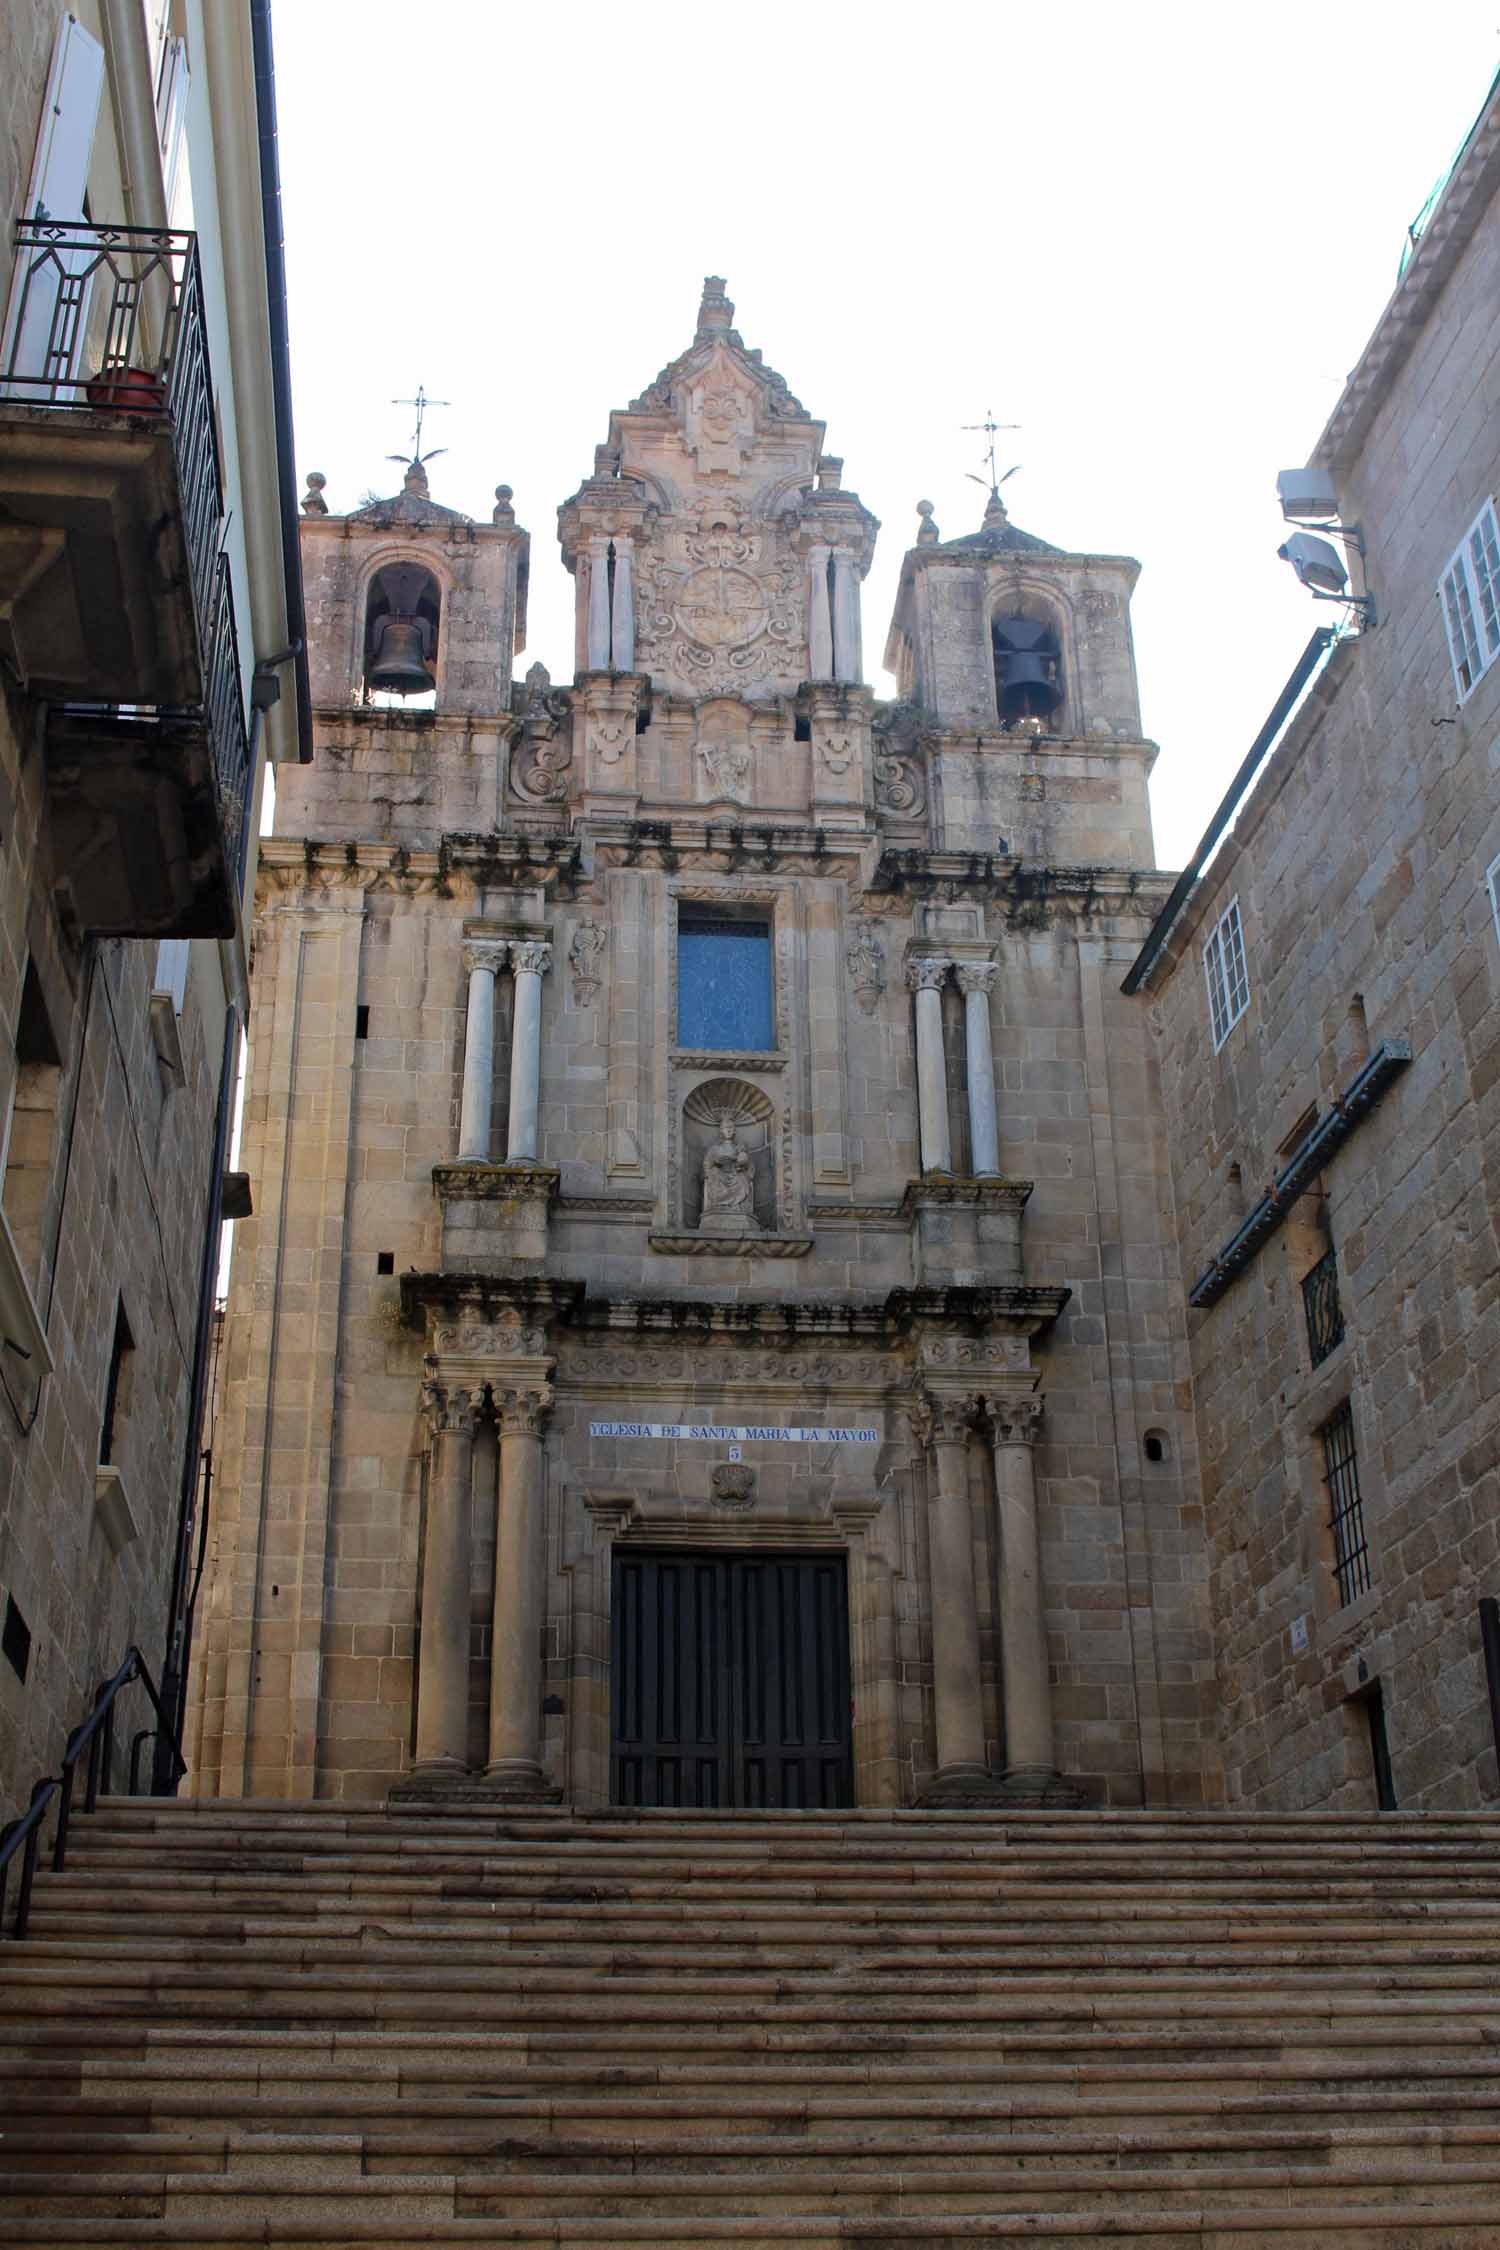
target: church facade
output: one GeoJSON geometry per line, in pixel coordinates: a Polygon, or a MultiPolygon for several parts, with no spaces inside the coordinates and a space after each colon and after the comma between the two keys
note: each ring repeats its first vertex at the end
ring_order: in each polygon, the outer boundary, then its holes
{"type": "Polygon", "coordinates": [[[1026,1801],[1191,1804],[1219,1798],[1211,1622],[1163,1110],[1147,1014],[1119,989],[1171,887],[1154,869],[1129,617],[1133,562],[1061,551],[1017,529],[993,493],[978,532],[945,540],[923,503],[886,645],[900,700],[882,704],[865,683],[860,592],[877,531],[810,413],[741,338],[721,282],[708,281],[691,342],[609,426],[558,525],[577,613],[573,679],[512,675],[524,638],[530,547],[503,486],[488,524],[439,505],[416,459],[400,494],[339,516],[311,478],[302,523],[316,725],[313,763],[286,773],[259,866],[244,1155],[255,1207],[236,1244],[217,1426],[215,1503],[189,1752],[200,1793],[360,1799],[407,1791],[604,1804],[827,1806],[1026,1801]]]}

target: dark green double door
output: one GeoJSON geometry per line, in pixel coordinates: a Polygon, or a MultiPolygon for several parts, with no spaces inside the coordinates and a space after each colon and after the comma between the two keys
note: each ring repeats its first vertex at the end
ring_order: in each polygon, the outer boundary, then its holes
{"type": "Polygon", "coordinates": [[[692,1808],[737,1807],[832,1809],[852,1804],[851,1723],[846,1572],[843,1555],[664,1554],[617,1552],[613,1575],[611,1797],[618,1805],[692,1808]]]}

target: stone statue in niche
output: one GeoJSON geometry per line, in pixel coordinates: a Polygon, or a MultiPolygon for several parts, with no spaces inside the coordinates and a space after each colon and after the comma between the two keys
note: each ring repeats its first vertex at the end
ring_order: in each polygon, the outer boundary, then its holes
{"type": "Polygon", "coordinates": [[[607,931],[593,922],[584,922],[575,929],[570,946],[569,963],[573,978],[573,997],[575,1005],[587,1005],[592,1002],[601,982],[601,960],[607,945],[607,931]]]}
{"type": "Polygon", "coordinates": [[[857,1003],[866,1016],[874,1015],[885,988],[884,957],[880,939],[867,922],[854,925],[846,947],[846,963],[852,989],[857,1003]]]}
{"type": "Polygon", "coordinates": [[[752,760],[748,716],[741,704],[727,698],[700,708],[697,753],[703,775],[705,795],[743,802],[749,800],[752,760]]]}
{"type": "Polygon", "coordinates": [[[704,1157],[701,1232],[736,1236],[759,1232],[754,1215],[754,1166],[748,1153],[737,1144],[735,1117],[725,1112],[718,1119],[720,1137],[704,1157]]]}

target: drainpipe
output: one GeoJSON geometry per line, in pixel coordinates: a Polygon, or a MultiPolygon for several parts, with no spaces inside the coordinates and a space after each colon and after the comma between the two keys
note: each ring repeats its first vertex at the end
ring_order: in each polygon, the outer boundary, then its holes
{"type": "Polygon", "coordinates": [[[311,702],[297,500],[291,382],[270,0],[250,0],[250,10],[270,340],[270,356],[288,637],[295,647],[298,761],[305,764],[312,760],[311,702]]]}
{"type": "Polygon", "coordinates": [[[171,1598],[161,1677],[161,1700],[171,1728],[171,1745],[156,1737],[151,1788],[153,1795],[176,1795],[178,1780],[171,1749],[180,1746],[185,1721],[191,1617],[192,1556],[211,1350],[212,1319],[220,1251],[224,1174],[232,1114],[240,1023],[237,1009],[231,1005],[226,1012],[210,1184],[201,1255],[187,1428],[185,1436],[171,1598]]]}
{"type": "Polygon", "coordinates": [[[125,177],[125,200],[131,224],[163,230],[168,224],[145,15],[139,0],[102,0],[101,21],[109,57],[109,76],[118,145],[125,177]]]}

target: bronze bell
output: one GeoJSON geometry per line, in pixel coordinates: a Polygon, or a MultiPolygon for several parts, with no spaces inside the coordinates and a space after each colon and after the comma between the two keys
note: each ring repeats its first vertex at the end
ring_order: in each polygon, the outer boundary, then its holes
{"type": "Polygon", "coordinates": [[[1046,718],[1062,701],[1055,647],[1050,631],[1043,624],[1019,617],[996,621],[997,655],[1000,659],[1000,715],[1007,724],[1025,718],[1046,718]]]}
{"type": "Polygon", "coordinates": [[[376,628],[374,652],[366,674],[371,689],[404,697],[434,690],[436,678],[427,659],[432,630],[423,618],[395,615],[381,619],[376,628]]]}

